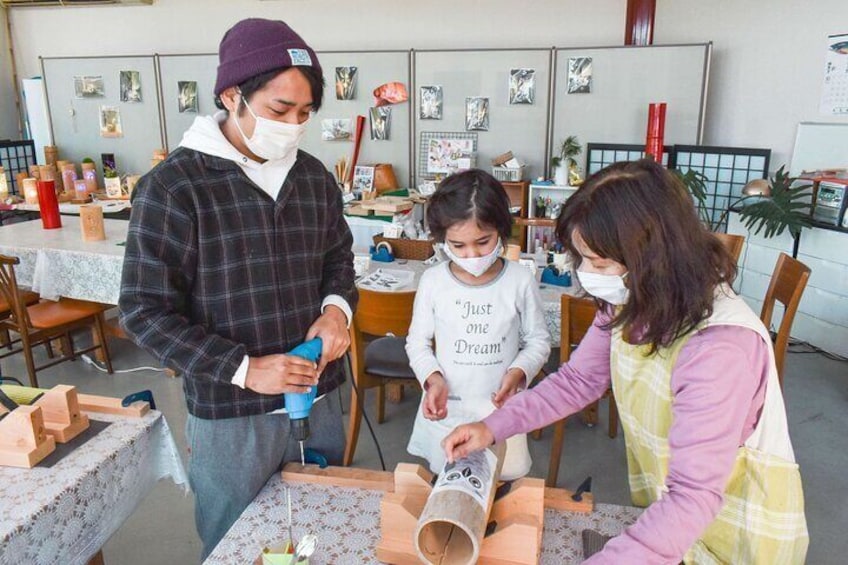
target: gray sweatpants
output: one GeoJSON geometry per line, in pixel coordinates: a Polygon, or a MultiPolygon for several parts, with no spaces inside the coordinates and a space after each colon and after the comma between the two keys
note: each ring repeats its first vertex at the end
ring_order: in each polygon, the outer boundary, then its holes
{"type": "MultiPolygon", "coordinates": [[[[262,415],[216,420],[199,419],[189,414],[186,426],[187,441],[190,448],[189,465],[189,481],[195,496],[195,522],[202,544],[202,561],[207,557],[273,474],[279,471],[284,463],[300,460],[299,444],[290,437],[288,416],[283,414],[262,415]]],[[[310,437],[305,445],[323,454],[331,465],[340,465],[344,455],[345,439],[338,395],[333,391],[314,404],[310,414],[310,437]]]]}

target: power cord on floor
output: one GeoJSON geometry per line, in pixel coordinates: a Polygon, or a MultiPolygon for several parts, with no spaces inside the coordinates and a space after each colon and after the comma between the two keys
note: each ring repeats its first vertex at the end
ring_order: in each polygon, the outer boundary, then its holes
{"type": "MultiPolygon", "coordinates": [[[[163,372],[167,369],[148,366],[137,367],[128,369],[114,370],[113,373],[130,373],[144,370],[158,372],[163,372]]],[[[101,372],[108,373],[107,369],[103,367],[97,362],[89,356],[84,354],[80,356],[84,362],[92,366],[101,372]]]]}
{"type": "Polygon", "coordinates": [[[795,354],[808,354],[817,353],[831,360],[842,362],[848,362],[848,358],[828,352],[808,342],[796,339],[790,338],[788,345],[788,352],[795,354]],[[800,350],[797,348],[805,348],[805,350],[800,350]]]}
{"type": "Polygon", "coordinates": [[[382,470],[387,471],[386,466],[380,445],[376,437],[376,435],[365,410],[364,405],[364,396],[361,396],[355,383],[355,379],[353,375],[352,366],[349,353],[345,354],[346,361],[346,365],[350,379],[351,384],[358,397],[362,403],[362,415],[376,447],[382,470]]]}

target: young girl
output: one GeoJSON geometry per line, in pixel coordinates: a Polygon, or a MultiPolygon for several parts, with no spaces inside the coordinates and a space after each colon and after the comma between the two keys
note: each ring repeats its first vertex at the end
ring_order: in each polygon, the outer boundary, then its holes
{"type": "MultiPolygon", "coordinates": [[[[422,275],[416,295],[413,318],[406,345],[411,367],[422,385],[424,392],[408,448],[409,453],[428,459],[432,471],[441,473],[445,460],[440,441],[457,425],[485,417],[509,398],[524,389],[539,371],[549,356],[550,340],[545,324],[537,282],[527,269],[501,257],[504,243],[510,235],[512,220],[509,209],[509,200],[501,184],[485,171],[473,170],[447,177],[430,200],[426,217],[433,237],[444,245],[444,252],[450,260],[431,268],[422,275]]],[[[509,438],[501,477],[507,480],[526,475],[531,465],[525,434],[509,438]]]]}
{"type": "Polygon", "coordinates": [[[757,316],[730,288],[736,272],[735,262],[723,245],[700,225],[690,197],[676,179],[658,164],[648,160],[612,165],[590,177],[567,202],[557,223],[557,236],[580,262],[577,275],[586,292],[595,296],[601,308],[593,324],[569,362],[530,391],[519,396],[480,423],[461,426],[443,441],[449,460],[509,436],[549,424],[581,409],[612,385],[625,436],[632,503],[646,508],[637,521],[586,562],[594,564],[643,563],[803,564],[808,542],[801,480],[793,452],[769,334],[757,316]]]}

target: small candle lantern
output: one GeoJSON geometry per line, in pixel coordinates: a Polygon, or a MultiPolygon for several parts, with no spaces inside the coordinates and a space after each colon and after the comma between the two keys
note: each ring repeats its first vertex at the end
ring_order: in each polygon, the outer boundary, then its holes
{"type": "Polygon", "coordinates": [[[23,179],[23,190],[26,204],[31,204],[38,205],[38,196],[37,181],[33,178],[28,177],[23,179]]]}
{"type": "Polygon", "coordinates": [[[80,206],[80,218],[82,235],[83,241],[101,241],[106,239],[104,226],[103,211],[100,205],[91,204],[80,206]]]}

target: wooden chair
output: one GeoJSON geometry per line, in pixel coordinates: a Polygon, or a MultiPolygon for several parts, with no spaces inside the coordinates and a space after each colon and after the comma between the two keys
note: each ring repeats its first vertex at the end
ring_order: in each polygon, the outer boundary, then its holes
{"type": "Polygon", "coordinates": [[[78,355],[98,349],[102,350],[108,373],[113,372],[104,329],[104,319],[103,314],[110,306],[92,302],[64,298],[57,302],[48,301],[27,305],[18,287],[14,268],[19,262],[19,258],[0,255],[0,296],[11,307],[7,318],[0,320],[0,329],[17,333],[19,338],[10,343],[21,346],[1,355],[0,359],[19,352],[24,354],[31,385],[38,387],[36,372],[67,360],[75,360],[78,355]],[[40,366],[34,365],[33,348],[41,343],[48,344],[50,339],[61,338],[65,349],[62,356],[40,366]],[[75,352],[70,331],[92,326],[96,331],[99,343],[75,352]]]}
{"type": "Polygon", "coordinates": [[[378,388],[377,411],[377,421],[382,424],[385,414],[385,388],[386,384],[419,385],[411,368],[405,350],[405,340],[411,323],[415,291],[381,292],[360,288],[358,306],[350,327],[351,345],[351,366],[354,385],[352,389],[347,442],[344,458],[344,465],[351,465],[357,444],[364,405],[364,396],[367,389],[378,388]]]}
{"type": "MultiPolygon", "coordinates": [[[[566,363],[570,358],[571,348],[579,343],[588,331],[595,317],[597,310],[594,300],[587,298],[578,298],[563,294],[561,298],[561,320],[560,363],[566,363]]],[[[551,447],[551,454],[546,485],[552,488],[556,485],[563,445],[565,428],[565,418],[555,423],[551,447]]],[[[608,434],[610,438],[616,438],[618,429],[618,415],[614,397],[609,388],[603,396],[609,399],[609,429],[608,434]]],[[[591,424],[597,423],[598,400],[584,408],[584,419],[591,424]]]]}
{"type": "Polygon", "coordinates": [[[714,234],[724,245],[731,254],[736,262],[738,263],[740,257],[744,246],[745,237],[741,235],[714,232],[714,234]]]}
{"type": "Polygon", "coordinates": [[[775,338],[774,351],[779,381],[782,388],[784,363],[792,324],[811,272],[810,268],[803,263],[781,252],[777,261],[763,305],[760,317],[766,328],[770,329],[775,303],[779,300],[784,306],[784,314],[775,338]]]}

